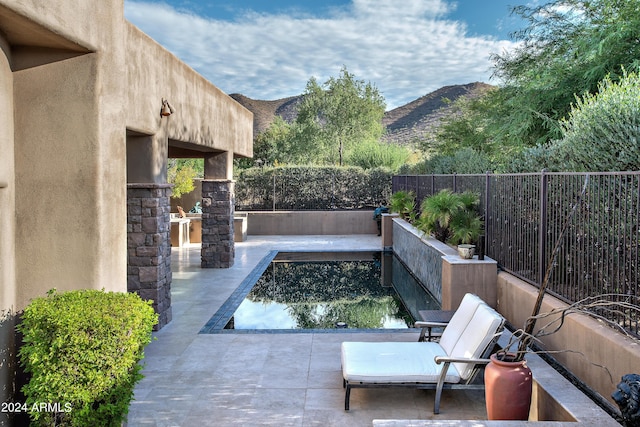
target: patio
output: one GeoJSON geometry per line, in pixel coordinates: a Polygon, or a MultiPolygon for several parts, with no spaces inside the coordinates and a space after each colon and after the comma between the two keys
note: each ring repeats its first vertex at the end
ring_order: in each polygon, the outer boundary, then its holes
{"type": "MultiPolygon", "coordinates": [[[[269,250],[379,250],[381,245],[379,237],[368,235],[345,236],[250,236],[247,241],[236,244],[235,264],[230,269],[200,269],[200,245],[172,249],[172,295],[173,321],[155,334],[156,339],[146,349],[144,379],[138,384],[128,418],[128,426],[224,426],[228,425],[329,426],[361,425],[418,426],[430,421],[373,421],[378,420],[440,420],[436,425],[490,425],[494,423],[477,421],[486,419],[483,391],[456,391],[443,393],[440,415],[433,415],[433,391],[405,389],[358,389],[351,394],[351,411],[343,411],[344,397],[340,367],[340,342],[347,340],[416,340],[417,332],[396,333],[322,334],[305,333],[287,334],[197,334],[201,328],[269,250]],[[453,423],[446,420],[478,420],[471,424],[464,421],[453,423]]],[[[610,418],[611,424],[584,399],[581,404],[587,411],[584,418],[598,425],[618,425],[610,418]]],[[[544,425],[561,425],[554,421],[544,425]]]]}

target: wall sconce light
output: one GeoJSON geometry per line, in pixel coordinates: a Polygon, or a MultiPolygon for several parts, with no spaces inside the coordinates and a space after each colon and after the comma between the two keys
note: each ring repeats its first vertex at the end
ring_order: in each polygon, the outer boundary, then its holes
{"type": "Polygon", "coordinates": [[[170,116],[173,112],[174,114],[174,110],[170,105],[166,99],[162,99],[162,106],[160,114],[161,118],[163,117],[170,116]]]}

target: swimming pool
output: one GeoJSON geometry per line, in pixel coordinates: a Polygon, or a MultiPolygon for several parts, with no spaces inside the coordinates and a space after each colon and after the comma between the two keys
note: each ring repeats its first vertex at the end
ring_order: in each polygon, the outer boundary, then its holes
{"type": "Polygon", "coordinates": [[[264,332],[284,331],[289,332],[317,331],[332,332],[340,330],[394,330],[411,328],[418,315],[418,310],[439,308],[439,304],[392,253],[363,251],[347,252],[285,252],[271,251],[258,265],[199,333],[264,332]]]}

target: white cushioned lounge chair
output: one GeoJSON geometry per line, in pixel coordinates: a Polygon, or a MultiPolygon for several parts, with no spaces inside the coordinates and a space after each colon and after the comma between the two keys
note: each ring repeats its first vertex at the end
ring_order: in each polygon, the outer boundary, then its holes
{"type": "MultiPolygon", "coordinates": [[[[481,389],[485,386],[473,382],[478,372],[489,362],[488,358],[504,327],[504,318],[475,295],[467,294],[444,330],[439,342],[343,342],[341,349],[343,384],[345,388],[345,410],[349,410],[350,393],[352,388],[387,387],[409,387],[436,390],[434,409],[435,414],[439,413],[440,400],[443,389],[481,389]]],[[[426,322],[417,322],[418,326],[426,327],[426,322]]]]}

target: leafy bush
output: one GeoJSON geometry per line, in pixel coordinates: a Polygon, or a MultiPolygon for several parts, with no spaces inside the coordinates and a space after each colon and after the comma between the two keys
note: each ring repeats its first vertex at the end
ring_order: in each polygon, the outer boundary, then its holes
{"type": "Polygon", "coordinates": [[[561,165],[566,163],[565,157],[555,144],[549,144],[541,144],[527,149],[514,155],[510,161],[505,167],[506,171],[510,173],[539,172],[544,169],[550,172],[562,171],[561,165]]]}
{"type": "Polygon", "coordinates": [[[463,148],[450,155],[446,155],[438,154],[425,161],[424,169],[429,173],[438,174],[450,174],[454,173],[463,174],[479,174],[494,170],[494,166],[489,158],[485,153],[469,148],[463,148]]]}
{"type": "Polygon", "coordinates": [[[139,362],[144,356],[143,349],[150,342],[153,325],[157,323],[157,317],[150,303],[131,293],[110,293],[93,290],[78,290],[59,294],[52,290],[47,297],[34,299],[25,309],[22,321],[18,328],[23,335],[23,345],[19,352],[20,361],[31,378],[22,390],[26,397],[27,408],[44,403],[59,404],[59,412],[31,411],[30,416],[34,425],[47,426],[57,425],[74,426],[119,426],[127,413],[135,385],[142,377],[139,362]]]}
{"type": "Polygon", "coordinates": [[[563,138],[557,144],[560,150],[566,151],[570,170],[585,171],[624,171],[640,169],[640,77],[634,73],[623,76],[617,84],[606,78],[599,86],[599,92],[595,95],[587,94],[575,103],[567,119],[562,121],[563,138]]]}
{"type": "Polygon", "coordinates": [[[562,131],[562,138],[551,143],[530,148],[515,158],[508,170],[515,172],[530,172],[545,169],[549,171],[624,171],[640,169],[640,77],[636,74],[629,74],[622,77],[616,84],[608,78],[601,82],[598,94],[589,94],[577,99],[567,118],[561,121],[562,131]]]}
{"type": "Polygon", "coordinates": [[[378,168],[367,170],[358,167],[314,166],[289,166],[272,168],[253,168],[242,170],[238,177],[235,190],[237,210],[273,210],[299,210],[373,209],[383,204],[389,199],[391,191],[391,172],[386,169],[378,168]]]}

